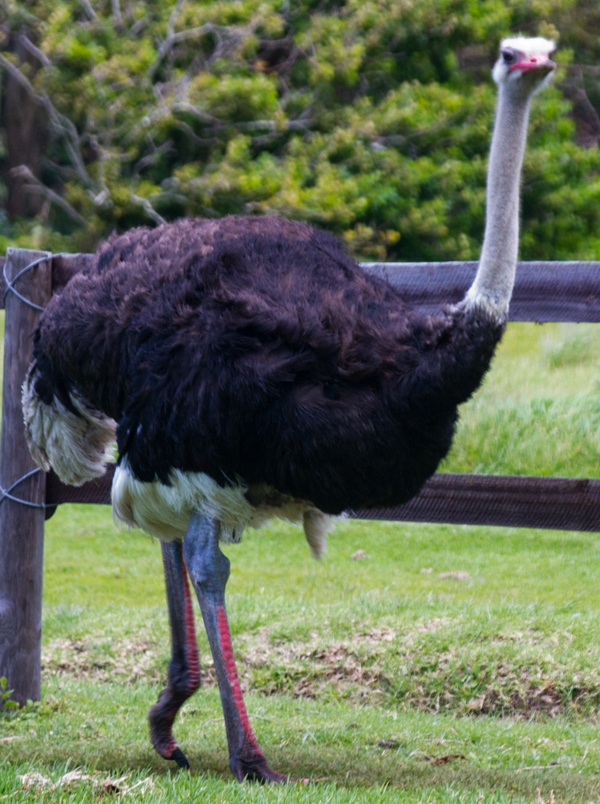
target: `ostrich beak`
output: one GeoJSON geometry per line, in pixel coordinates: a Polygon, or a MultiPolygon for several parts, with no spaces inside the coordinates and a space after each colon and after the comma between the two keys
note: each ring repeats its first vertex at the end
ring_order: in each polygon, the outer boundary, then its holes
{"type": "Polygon", "coordinates": [[[510,67],[510,71],[519,69],[523,73],[533,70],[540,70],[547,74],[553,71],[556,67],[556,63],[551,60],[545,55],[537,55],[535,54],[522,61],[510,67]]]}

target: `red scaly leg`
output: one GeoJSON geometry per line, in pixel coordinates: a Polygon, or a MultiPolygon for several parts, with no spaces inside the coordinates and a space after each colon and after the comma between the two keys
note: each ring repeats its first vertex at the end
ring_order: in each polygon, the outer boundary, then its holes
{"type": "Polygon", "coordinates": [[[229,762],[232,772],[239,781],[246,779],[262,782],[288,782],[288,777],[270,769],[250,726],[236,669],[225,606],[224,593],[229,574],[229,561],[219,549],[220,526],[216,520],[195,513],[191,518],[183,544],[184,560],[199,601],[211,649],[220,690],[230,755],[229,762]]]}
{"type": "Polygon", "coordinates": [[[251,728],[240,685],[233,650],[227,616],[224,606],[217,606],[217,623],[222,653],[225,666],[225,672],[232,691],[232,695],[245,736],[250,746],[261,753],[255,736],[251,728]]]}
{"type": "Polygon", "coordinates": [[[172,725],[181,706],[200,686],[200,671],[192,605],[186,570],[183,562],[181,542],[163,542],[161,546],[163,559],[172,643],[172,656],[168,672],[168,686],[161,692],[157,703],[149,712],[151,741],[158,753],[166,759],[175,761],[181,768],[189,768],[189,762],[172,735],[172,725]]]}

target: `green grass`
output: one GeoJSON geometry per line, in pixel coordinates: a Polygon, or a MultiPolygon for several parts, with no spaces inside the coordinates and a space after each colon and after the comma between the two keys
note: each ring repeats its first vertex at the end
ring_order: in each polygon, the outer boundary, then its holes
{"type": "Polygon", "coordinates": [[[551,476],[597,477],[600,454],[600,329],[597,325],[571,324],[546,325],[514,324],[509,327],[483,386],[469,403],[463,407],[454,446],[443,468],[448,471],[508,474],[531,474],[551,476]]]}
{"type": "MultiPolygon", "coordinates": [[[[227,602],[240,673],[255,730],[273,768],[320,784],[273,789],[238,785],[230,780],[222,715],[206,638],[197,623],[206,683],[182,711],[174,730],[192,763],[192,774],[176,773],[150,749],[146,715],[164,682],[169,647],[159,544],[139,533],[116,533],[107,507],[63,506],[47,524],[44,585],[43,702],[0,718],[0,800],[93,801],[109,795],[129,801],[433,802],[600,802],[600,739],[597,728],[600,686],[600,534],[390,523],[340,522],[322,562],[312,561],[299,529],[281,523],[247,533],[241,545],[226,548],[233,563],[227,602]],[[64,777],[79,767],[82,778],[64,777]]],[[[596,327],[512,325],[483,388],[463,410],[456,442],[444,470],[597,477],[598,473],[600,394],[597,386],[600,334],[596,327]]]]}

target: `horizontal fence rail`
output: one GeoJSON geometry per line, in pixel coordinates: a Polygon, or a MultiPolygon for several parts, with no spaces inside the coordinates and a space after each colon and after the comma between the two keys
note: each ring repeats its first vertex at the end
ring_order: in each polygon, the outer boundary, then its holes
{"type": "MultiPolygon", "coordinates": [[[[600,531],[600,480],[584,479],[436,473],[425,485],[420,493],[406,505],[389,508],[348,512],[351,517],[372,520],[410,521],[591,531],[600,531]]],[[[600,322],[600,262],[522,262],[518,265],[516,282],[510,312],[510,320],[536,322],[600,322]]],[[[363,263],[364,269],[387,280],[400,290],[406,302],[433,315],[446,304],[459,302],[473,280],[477,267],[475,262],[447,262],[443,263],[363,263]]],[[[51,516],[61,503],[109,504],[114,465],[109,465],[106,476],[77,488],[63,485],[54,473],[49,473],[46,484],[46,518],[51,516]]],[[[68,281],[95,258],[91,254],[53,255],[52,264],[52,291],[59,294],[68,281]]]]}
{"type": "MultiPolygon", "coordinates": [[[[571,530],[594,532],[600,531],[600,480],[520,476],[470,475],[447,473],[438,473],[428,480],[419,495],[404,505],[389,508],[351,511],[347,512],[351,518],[370,520],[405,521],[571,530]]],[[[115,466],[111,463],[103,477],[78,487],[65,486],[52,471],[47,477],[46,489],[47,519],[53,514],[57,505],[65,503],[79,503],[110,504],[111,485],[115,466]]]]}
{"type": "MultiPolygon", "coordinates": [[[[553,322],[600,322],[600,262],[522,262],[518,264],[514,290],[510,306],[509,321],[546,323],[553,322]]],[[[438,312],[441,306],[459,302],[475,278],[478,262],[441,262],[437,263],[364,263],[363,267],[369,272],[384,278],[400,290],[406,302],[430,314],[438,312]]]]}
{"type": "MultiPolygon", "coordinates": [[[[522,262],[518,264],[515,286],[510,308],[510,321],[549,323],[554,322],[600,322],[600,262],[569,262],[522,262]]],[[[400,290],[405,301],[424,312],[434,315],[443,306],[459,302],[474,279],[477,267],[477,262],[391,263],[362,263],[363,268],[370,273],[384,278],[400,290]]],[[[60,292],[69,279],[95,259],[93,254],[54,255],[52,263],[53,292],[60,292]]],[[[0,295],[4,295],[5,286],[4,279],[0,276],[0,295]]],[[[0,269],[4,261],[0,257],[0,269]]]]}

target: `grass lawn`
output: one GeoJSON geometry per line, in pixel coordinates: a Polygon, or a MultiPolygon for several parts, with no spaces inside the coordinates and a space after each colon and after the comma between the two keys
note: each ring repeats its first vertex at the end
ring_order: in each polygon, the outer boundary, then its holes
{"type": "MultiPolygon", "coordinates": [[[[154,753],[148,739],[147,713],[164,682],[169,646],[159,544],[139,533],[116,533],[106,507],[63,506],[47,524],[44,590],[43,701],[14,714],[0,715],[0,801],[96,801],[110,795],[127,801],[428,802],[600,802],[600,583],[600,534],[389,523],[341,522],[333,533],[324,560],[312,561],[299,529],[281,524],[246,533],[242,545],[225,548],[232,561],[228,605],[241,679],[256,734],[273,768],[296,777],[310,777],[318,785],[265,788],[234,783],[229,773],[223,720],[206,638],[198,621],[205,684],[182,711],[174,731],[192,764],[192,773],[177,772],[154,753]]],[[[445,470],[597,477],[600,446],[600,395],[596,379],[600,362],[600,330],[592,325],[511,325],[485,386],[463,410],[458,436],[445,470]]]]}

